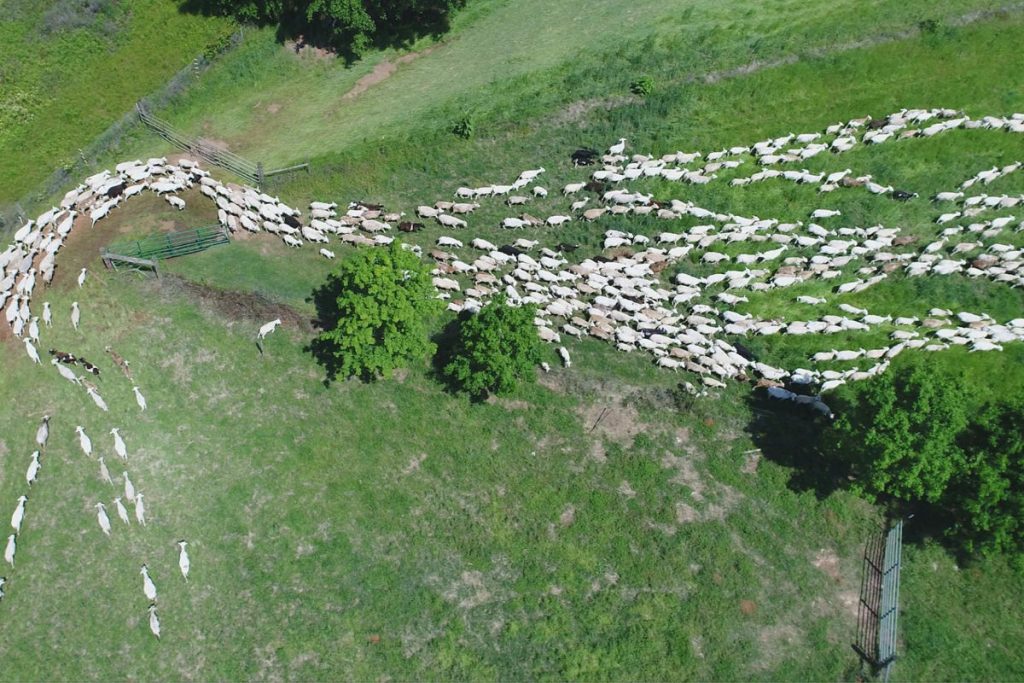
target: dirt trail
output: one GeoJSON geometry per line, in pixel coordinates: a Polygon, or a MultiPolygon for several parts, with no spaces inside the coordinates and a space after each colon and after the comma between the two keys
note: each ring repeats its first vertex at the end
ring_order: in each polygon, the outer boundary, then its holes
{"type": "Polygon", "coordinates": [[[282,303],[276,302],[257,293],[218,289],[195,283],[175,275],[163,274],[160,280],[148,280],[142,286],[165,295],[180,295],[213,312],[219,317],[229,321],[247,321],[261,324],[276,318],[280,318],[284,327],[311,333],[314,329],[310,316],[282,303]]]}
{"type": "Polygon", "coordinates": [[[345,101],[354,99],[375,85],[385,80],[395,73],[400,65],[410,63],[423,56],[429,55],[440,46],[436,45],[419,52],[413,52],[402,55],[393,60],[385,60],[377,64],[370,73],[361,77],[351,89],[342,96],[341,100],[345,101]]]}

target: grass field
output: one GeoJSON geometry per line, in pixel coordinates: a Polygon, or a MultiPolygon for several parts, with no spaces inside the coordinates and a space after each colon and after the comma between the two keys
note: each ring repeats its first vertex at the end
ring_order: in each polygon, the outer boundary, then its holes
{"type": "Polygon", "coordinates": [[[164,0],[135,0],[130,3],[100,0],[94,2],[10,0],[4,3],[4,20],[0,25],[0,160],[0,205],[16,201],[48,177],[52,171],[76,161],[79,151],[135,105],[135,101],[159,88],[180,69],[235,30],[233,23],[223,19],[192,16],[178,11],[175,3],[164,0]]]}
{"type": "MultiPolygon", "coordinates": [[[[780,425],[742,384],[681,406],[672,390],[684,377],[593,340],[572,345],[573,369],[559,369],[506,398],[478,405],[443,392],[426,365],[386,382],[323,384],[322,370],[304,349],[312,335],[310,293],[331,268],[313,249],[291,250],[263,235],[165,264],[163,282],[100,271],[97,247],[125,237],[209,222],[213,215],[188,193],[190,208],[179,214],[151,196],[130,203],[67,249],[50,301],[57,321],[42,346],[73,350],[105,367],[99,386],[112,411],[106,415],[52,370],[30,367],[18,343],[0,343],[0,505],[20,496],[39,416],[53,414],[51,441],[30,498],[17,558],[0,611],[0,679],[528,679],[853,680],[859,667],[851,648],[863,543],[884,513],[841,489],[825,495],[812,467],[762,438],[780,425]],[[110,540],[100,534],[92,504],[115,496],[73,437],[81,423],[114,466],[109,427],[120,426],[129,448],[128,472],[148,502],[149,526],[115,524],[110,540]],[[149,635],[138,569],[147,561],[160,592],[161,641],[149,635]],[[139,414],[129,387],[102,351],[108,343],[130,361],[151,409],[139,414]],[[279,315],[286,319],[260,359],[252,338],[259,324],[279,315]],[[177,574],[175,540],[189,539],[193,566],[189,584],[177,574]],[[83,304],[82,333],[67,323],[71,300],[83,304]],[[83,291],[71,281],[83,264],[93,272],[83,291]]],[[[1024,111],[1022,19],[1011,12],[955,28],[950,20],[996,4],[930,3],[766,3],[748,11],[730,3],[542,3],[482,2],[460,17],[441,44],[350,101],[341,96],[389,55],[377,54],[351,68],[290,54],[259,31],[209,72],[165,115],[188,132],[225,140],[238,152],[277,163],[313,158],[315,173],[280,182],[273,191],[289,201],[366,199],[404,210],[448,196],[457,185],[509,181],[522,169],[544,164],[549,189],[578,178],[566,155],[576,145],[604,146],[625,135],[635,150],[714,149],[909,106],[960,106],[973,115],[1024,111]],[[685,78],[796,52],[801,61],[709,83],[685,78]],[[937,17],[939,29],[819,57],[809,50],[898,32],[937,17]],[[640,73],[653,75],[658,89],[646,99],[628,97],[628,83],[640,73]],[[477,135],[462,142],[447,129],[463,112],[473,112],[477,135]]],[[[963,565],[930,539],[914,537],[906,549],[897,680],[1012,680],[1024,669],[1024,625],[1013,613],[1024,579],[998,559],[963,565]]],[[[849,166],[928,196],[992,165],[1024,158],[1021,138],[976,131],[852,152],[836,161],[811,159],[809,170],[849,166]]],[[[880,313],[919,314],[932,305],[984,310],[999,318],[1021,315],[1020,291],[954,277],[913,281],[901,278],[845,300],[880,313]]],[[[812,189],[779,183],[738,188],[686,186],[687,199],[741,213],[801,219],[821,203],[812,189]]],[[[862,193],[835,194],[827,200],[852,224],[892,223],[923,237],[936,232],[925,200],[900,206],[862,193]]],[[[1001,354],[934,354],[993,390],[1020,391],[1024,353],[1018,345],[1001,354]]],[[[764,358],[787,365],[805,357],[813,339],[759,339],[764,358]]],[[[790,301],[803,290],[754,298],[738,310],[795,318],[807,315],[790,301]]],[[[573,224],[543,239],[580,242],[582,256],[598,253],[602,225],[573,224]]],[[[508,238],[493,226],[506,211],[495,203],[474,216],[467,237],[508,238]]],[[[139,132],[125,154],[159,154],[168,148],[139,132]]],[[[616,226],[655,235],[663,225],[631,216],[616,226]]],[[[1011,176],[991,190],[1024,193],[1024,176],[1011,176]]],[[[638,188],[677,197],[680,188],[647,181],[638,188]]],[[[810,425],[780,423],[795,444],[810,425]]],[[[553,198],[529,207],[538,216],[560,204],[553,198]]],[[[426,244],[440,233],[430,229],[415,238],[426,244]]]]}

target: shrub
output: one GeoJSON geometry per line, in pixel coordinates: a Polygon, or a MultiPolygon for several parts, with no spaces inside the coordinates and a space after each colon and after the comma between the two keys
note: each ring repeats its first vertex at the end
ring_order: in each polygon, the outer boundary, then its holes
{"type": "Polygon", "coordinates": [[[654,80],[649,76],[642,76],[630,84],[630,90],[633,94],[646,97],[652,93],[654,89],[654,80]]]}
{"type": "Polygon", "coordinates": [[[466,114],[455,123],[452,129],[453,134],[464,139],[468,139],[472,137],[474,130],[474,124],[471,115],[466,114]]]}
{"type": "Polygon", "coordinates": [[[535,310],[534,306],[509,307],[504,294],[496,297],[476,314],[462,320],[450,361],[444,368],[444,375],[456,385],[476,398],[485,397],[488,393],[503,394],[512,391],[520,380],[532,378],[534,369],[540,361],[540,341],[533,324],[535,310]]]}
{"type": "Polygon", "coordinates": [[[989,405],[975,417],[962,439],[967,465],[953,480],[946,497],[946,504],[953,513],[955,521],[946,534],[968,551],[986,554],[1006,552],[1024,556],[1024,432],[1020,425],[1024,401],[1018,398],[1013,401],[989,405]]]}
{"type": "Polygon", "coordinates": [[[427,335],[426,319],[439,310],[429,270],[415,255],[402,249],[397,239],[389,248],[360,251],[343,263],[313,295],[324,330],[312,343],[311,350],[327,368],[328,378],[356,376],[366,380],[389,376],[391,371],[405,363],[428,356],[434,348],[427,335]]]}
{"type": "Polygon", "coordinates": [[[197,9],[231,15],[245,22],[279,24],[285,32],[300,34],[313,41],[332,47],[346,55],[357,56],[378,41],[409,33],[415,35],[447,28],[447,13],[464,5],[465,0],[193,0],[192,5],[197,9]]]}
{"type": "Polygon", "coordinates": [[[830,436],[841,456],[849,462],[859,490],[873,496],[881,495],[909,501],[918,500],[935,502],[940,498],[953,475],[963,466],[963,457],[956,440],[968,423],[959,379],[917,363],[902,366],[864,383],[856,390],[856,402],[840,412],[830,436]]]}

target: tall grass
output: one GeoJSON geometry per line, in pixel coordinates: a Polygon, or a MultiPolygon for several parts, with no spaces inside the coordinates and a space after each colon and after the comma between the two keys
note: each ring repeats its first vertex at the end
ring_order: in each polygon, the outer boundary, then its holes
{"type": "Polygon", "coordinates": [[[173,0],[140,0],[129,4],[99,3],[108,9],[91,19],[87,3],[52,2],[20,3],[0,26],[0,39],[5,49],[0,54],[0,69],[4,74],[0,92],[0,203],[16,201],[58,168],[75,162],[80,148],[87,147],[93,139],[132,108],[137,100],[162,86],[175,73],[235,29],[232,23],[223,19],[182,14],[173,0]]]}

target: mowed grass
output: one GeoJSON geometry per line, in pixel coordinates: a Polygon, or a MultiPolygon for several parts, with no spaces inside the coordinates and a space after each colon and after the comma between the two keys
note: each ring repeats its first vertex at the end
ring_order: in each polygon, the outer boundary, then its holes
{"type": "Polygon", "coordinates": [[[231,20],[183,14],[174,0],[137,0],[130,3],[11,0],[0,28],[0,74],[0,160],[0,203],[15,202],[46,179],[54,170],[76,161],[80,150],[131,109],[137,100],[164,86],[175,73],[235,29],[231,20]]]}
{"type": "MultiPolygon", "coordinates": [[[[90,251],[70,255],[57,288],[40,296],[54,304],[56,325],[41,344],[80,353],[105,367],[99,386],[112,411],[106,415],[50,368],[31,368],[19,344],[1,345],[0,500],[11,506],[21,491],[39,415],[54,414],[51,443],[30,499],[17,562],[0,609],[0,658],[10,679],[220,678],[324,678],[853,679],[859,667],[851,649],[862,543],[881,520],[880,511],[842,491],[821,498],[801,470],[765,459],[751,467],[759,421],[773,419],[741,384],[687,406],[670,392],[686,376],[660,371],[645,354],[623,354],[596,340],[569,345],[575,363],[500,401],[479,405],[444,393],[423,366],[387,383],[322,385],[322,371],[302,349],[310,338],[308,294],[330,267],[313,249],[291,250],[263,235],[166,264],[165,271],[210,288],[206,293],[169,278],[162,285],[100,270],[92,244],[210,220],[200,198],[186,195],[190,209],[178,214],[151,196],[128,205],[88,234],[90,251]],[[130,450],[127,470],[147,499],[150,524],[101,535],[91,504],[114,495],[76,445],[73,426],[84,425],[117,474],[108,428],[120,425],[130,450]],[[163,640],[149,635],[138,568],[148,561],[159,590],[163,640]],[[130,360],[151,410],[139,414],[126,381],[103,355],[107,343],[130,360]],[[257,355],[254,332],[276,310],[268,298],[299,310],[257,355]],[[175,540],[189,539],[194,571],[187,586],[177,573],[175,540]],[[83,332],[73,333],[66,318],[73,298],[83,303],[83,332]],[[94,272],[84,291],[70,288],[79,259],[94,272]]],[[[588,88],[623,91],[625,75],[576,53],[552,82],[504,80],[437,114],[422,128],[334,151],[324,142],[315,175],[277,186],[287,201],[361,198],[404,209],[448,195],[456,185],[508,181],[524,168],[546,165],[544,184],[553,189],[583,175],[567,166],[565,153],[578,143],[602,146],[624,134],[638,150],[711,149],[906,106],[964,106],[974,114],[1020,111],[1019,21],[1011,18],[704,85],[670,84],[650,98],[564,120],[560,106],[588,88]],[[438,128],[447,115],[475,102],[481,113],[478,138],[460,143],[438,128]],[[522,108],[488,109],[486,98],[502,88],[522,108]],[[949,83],[930,78],[941,67],[949,83]]],[[[906,550],[898,680],[1010,679],[1020,671],[1024,628],[1009,612],[1024,581],[998,560],[960,568],[940,546],[926,540],[906,550]]],[[[835,159],[926,195],[1022,151],[1011,135],[957,132],[938,140],[904,142],[835,159]]],[[[768,183],[740,190],[650,185],[637,187],[739,213],[799,218],[821,205],[842,207],[842,224],[896,223],[925,240],[937,231],[925,200],[905,206],[848,192],[821,200],[808,189],[768,183]]],[[[883,313],[919,313],[930,304],[975,306],[1000,317],[1020,307],[1019,292],[956,279],[894,280],[810,312],[792,305],[789,291],[748,304],[754,314],[800,317],[832,311],[843,300],[883,313]]],[[[622,49],[617,62],[663,74],[695,55],[670,42],[622,49]]],[[[1019,347],[1002,354],[935,354],[973,370],[978,386],[995,376],[1018,377],[1019,347]]],[[[598,253],[602,223],[514,234],[583,243],[579,257],[598,253]]],[[[779,4],[823,36],[855,11],[779,4]]],[[[465,237],[512,238],[493,227],[507,211],[494,202],[473,217],[465,237]]],[[[765,358],[796,361],[806,350],[764,338],[765,358]]],[[[252,61],[254,84],[270,99],[285,79],[258,80],[275,62],[252,61]]],[[[649,235],[681,227],[631,217],[614,225],[649,235]]],[[[740,45],[741,19],[732,18],[710,44],[740,45]]],[[[204,108],[185,103],[178,125],[190,125],[204,108]]],[[[554,198],[529,207],[537,216],[561,206],[554,198]]],[[[483,10],[453,40],[471,40],[483,10]]],[[[501,4],[507,21],[535,22],[501,4]]],[[[414,239],[428,245],[440,232],[432,228],[414,239]]],[[[997,190],[1020,190],[1010,177],[997,190]]],[[[794,434],[810,429],[795,417],[794,434]]]]}

